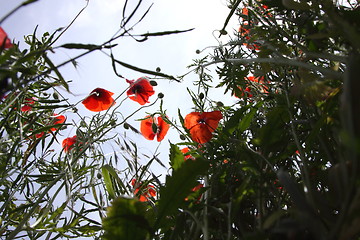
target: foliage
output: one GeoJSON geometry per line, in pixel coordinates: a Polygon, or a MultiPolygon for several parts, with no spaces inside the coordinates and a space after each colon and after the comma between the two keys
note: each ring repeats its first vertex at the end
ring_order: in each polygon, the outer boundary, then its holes
{"type": "MultiPolygon", "coordinates": [[[[143,19],[149,10],[132,26],[127,26],[142,2],[123,17],[121,28],[116,36],[102,45],[88,45],[72,43],[54,47],[58,32],[37,38],[36,31],[25,39],[30,48],[22,51],[15,45],[2,51],[0,57],[1,94],[7,94],[1,103],[1,188],[1,236],[7,239],[26,236],[30,239],[47,238],[80,238],[87,237],[112,239],[359,239],[360,205],[359,170],[360,107],[356,98],[358,70],[360,62],[359,5],[349,2],[346,6],[326,0],[300,1],[280,0],[247,1],[229,0],[229,14],[219,35],[232,35],[228,42],[214,48],[213,52],[190,65],[191,71],[198,75],[198,80],[193,82],[195,88],[189,87],[188,92],[194,104],[193,111],[183,116],[179,108],[179,121],[171,120],[162,107],[162,94],[155,101],[148,98],[155,93],[152,88],[154,82],[139,78],[143,83],[127,80],[131,85],[122,93],[142,106],[126,117],[117,110],[124,101],[118,104],[109,95],[105,99],[95,92],[88,96],[93,101],[111,101],[100,109],[93,106],[87,109],[101,112],[89,117],[77,115],[81,122],[75,124],[77,137],[60,152],[53,152],[60,133],[73,124],[50,121],[54,113],[63,114],[68,110],[76,111],[76,105],[63,97],[56,88],[60,86],[70,90],[60,71],[60,67],[94,51],[104,51],[112,61],[115,74],[122,78],[116,69],[117,64],[150,75],[179,81],[187,76],[177,77],[136,67],[116,59],[112,51],[123,36],[132,36],[140,42],[155,36],[180,33],[186,31],[170,31],[132,35],[129,30],[143,19]],[[141,133],[128,122],[132,115],[160,101],[160,110],[142,119],[144,127],[140,132],[148,139],[161,141],[170,126],[178,131],[183,141],[170,144],[169,160],[171,168],[163,184],[149,169],[154,160],[160,162],[156,154],[149,156],[147,165],[139,165],[139,147],[124,135],[110,133],[112,129],[122,126],[136,133],[141,133]],[[83,49],[84,53],[56,67],[46,53],[56,48],[83,49]],[[108,159],[102,148],[109,142],[115,142],[123,151],[108,159]],[[226,30],[230,17],[239,17],[239,29],[230,34],[226,30]],[[221,88],[225,93],[215,97],[210,93],[221,88]],[[119,168],[119,161],[127,162],[127,168],[119,168]],[[216,73],[211,72],[211,65],[216,65],[216,73]]],[[[129,8],[125,0],[124,13],[129,8]]]]}

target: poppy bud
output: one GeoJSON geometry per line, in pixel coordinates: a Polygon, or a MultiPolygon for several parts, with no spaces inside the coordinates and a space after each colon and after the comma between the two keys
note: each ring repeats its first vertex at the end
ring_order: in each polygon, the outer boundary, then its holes
{"type": "Polygon", "coordinates": [[[196,54],[200,54],[202,52],[200,50],[196,50],[196,54]]]}
{"type": "Polygon", "coordinates": [[[158,98],[162,99],[164,96],[164,94],[163,93],[159,93],[158,96],[158,98]]]}
{"type": "Polygon", "coordinates": [[[153,86],[157,86],[157,82],[152,80],[151,79],[150,84],[153,86]]]}
{"type": "Polygon", "coordinates": [[[204,98],[204,94],[202,93],[200,93],[199,96],[200,99],[203,99],[204,98]]]}
{"type": "Polygon", "coordinates": [[[117,126],[116,125],[116,120],[112,119],[114,120],[111,120],[110,125],[113,127],[117,126]]]}
{"type": "Polygon", "coordinates": [[[221,31],[220,29],[220,34],[223,35],[227,35],[227,31],[223,29],[221,31]]]}
{"type": "Polygon", "coordinates": [[[102,174],[101,173],[97,173],[97,178],[100,179],[102,178],[102,174]]]}
{"type": "Polygon", "coordinates": [[[215,104],[219,107],[223,107],[225,105],[220,101],[215,104]]]}
{"type": "Polygon", "coordinates": [[[55,91],[53,94],[53,98],[55,99],[59,99],[59,97],[57,93],[55,91]]]}
{"type": "Polygon", "coordinates": [[[123,126],[127,131],[129,129],[129,125],[125,122],[123,125],[123,126]]]}
{"type": "Polygon", "coordinates": [[[157,67],[156,70],[156,72],[161,72],[161,68],[159,67],[157,67]]]}

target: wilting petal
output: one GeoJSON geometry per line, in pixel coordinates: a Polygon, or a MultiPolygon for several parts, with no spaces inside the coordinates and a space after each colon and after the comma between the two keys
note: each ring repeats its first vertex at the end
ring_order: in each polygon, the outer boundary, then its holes
{"type": "Polygon", "coordinates": [[[126,80],[129,84],[130,82],[130,87],[128,91],[127,92],[128,97],[132,100],[137,102],[141,105],[148,103],[148,100],[150,96],[152,96],[155,92],[153,89],[153,87],[150,83],[148,79],[143,77],[135,81],[133,80],[126,80]]]}
{"type": "Polygon", "coordinates": [[[141,121],[140,130],[140,131],[145,138],[149,140],[153,140],[154,139],[156,134],[154,133],[153,128],[153,118],[149,116],[147,116],[147,118],[141,121]]]}
{"type": "Polygon", "coordinates": [[[82,101],[82,102],[87,109],[91,111],[97,112],[109,109],[111,106],[115,104],[115,102],[113,98],[112,97],[113,93],[104,89],[100,88],[95,88],[90,94],[87,98],[82,101]]]}
{"type": "Polygon", "coordinates": [[[157,141],[159,142],[163,140],[168,131],[170,127],[170,125],[163,120],[162,117],[159,116],[157,120],[158,120],[157,123],[158,128],[157,137],[157,141]]]}

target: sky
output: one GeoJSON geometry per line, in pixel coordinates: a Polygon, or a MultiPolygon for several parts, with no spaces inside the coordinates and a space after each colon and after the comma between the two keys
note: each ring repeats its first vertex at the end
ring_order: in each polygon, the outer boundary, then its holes
{"type": "MultiPolygon", "coordinates": [[[[144,42],[139,43],[130,38],[122,38],[117,41],[118,45],[114,50],[115,59],[146,69],[154,70],[159,66],[163,73],[176,76],[184,74],[188,72],[187,66],[192,63],[192,59],[204,57],[208,50],[201,54],[196,54],[196,50],[205,48],[209,46],[218,46],[220,41],[224,43],[228,40],[227,36],[217,40],[218,34],[217,30],[221,29],[230,10],[226,7],[226,0],[143,0],[137,16],[138,18],[152,5],[151,9],[143,21],[134,27],[133,34],[174,30],[183,30],[195,28],[192,32],[152,38],[144,42]]],[[[5,21],[2,26],[11,39],[19,42],[21,48],[26,47],[23,41],[23,36],[31,34],[38,25],[37,33],[40,37],[46,30],[51,33],[58,28],[67,26],[81,9],[88,3],[84,0],[40,0],[34,3],[22,8],[5,21]]],[[[124,0],[90,0],[87,7],[69,29],[59,40],[55,45],[56,46],[66,43],[93,43],[100,44],[108,40],[118,30],[122,16],[124,0]]],[[[71,80],[70,86],[71,94],[67,94],[73,103],[77,102],[86,97],[93,89],[100,87],[114,92],[116,96],[129,86],[124,79],[118,78],[113,72],[110,59],[100,52],[95,52],[78,60],[78,66],[76,70],[71,64],[60,69],[66,80],[71,80]]],[[[155,99],[159,92],[164,93],[164,106],[170,119],[177,119],[178,108],[184,116],[192,111],[193,105],[186,89],[197,76],[189,73],[181,84],[165,80],[157,80],[158,84],[155,88],[156,94],[150,98],[150,102],[155,99]]],[[[170,129],[159,148],[161,160],[167,165],[169,141],[173,143],[181,142],[175,129],[170,129]]],[[[158,141],[148,141],[140,135],[128,135],[139,147],[141,152],[151,155],[158,146],[158,141]]],[[[56,49],[54,54],[49,55],[54,62],[59,63],[81,53],[77,50],[56,49]]],[[[24,1],[17,0],[0,0],[0,17],[24,1]]],[[[146,112],[150,113],[159,109],[159,103],[152,107],[141,111],[132,117],[129,123],[139,128],[140,123],[135,120],[146,116],[146,112]]],[[[139,104],[129,99],[119,108],[125,116],[131,113],[138,108],[139,104]]],[[[145,75],[128,69],[118,67],[119,73],[127,79],[136,79],[145,75]]],[[[230,32],[237,28],[236,19],[232,19],[226,30],[230,32]]],[[[89,116],[93,114],[79,104],[78,109],[80,114],[89,116]]],[[[68,128],[67,132],[63,134],[62,139],[75,134],[75,128],[68,128]]],[[[219,94],[217,100],[225,102],[232,97],[219,94]]],[[[76,115],[70,112],[66,112],[68,119],[76,122],[76,115]]],[[[129,0],[129,11],[137,1],[129,0]]],[[[113,132],[121,133],[123,129],[118,129],[113,132]]],[[[216,86],[217,77],[214,73],[215,81],[216,86]]],[[[159,171],[164,171],[161,167],[159,171]]]]}

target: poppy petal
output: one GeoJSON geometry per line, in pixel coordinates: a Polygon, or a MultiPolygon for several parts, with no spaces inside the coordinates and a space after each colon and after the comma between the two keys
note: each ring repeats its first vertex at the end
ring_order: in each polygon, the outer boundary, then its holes
{"type": "Polygon", "coordinates": [[[157,120],[158,128],[159,129],[157,135],[157,141],[159,142],[163,140],[168,131],[170,127],[170,125],[164,121],[162,117],[159,116],[157,120]]]}
{"type": "Polygon", "coordinates": [[[149,116],[147,116],[147,118],[141,121],[140,130],[140,131],[145,138],[149,140],[153,140],[154,139],[156,134],[153,131],[152,125],[153,123],[153,118],[149,116]]]}
{"type": "Polygon", "coordinates": [[[109,109],[111,106],[115,104],[115,102],[113,98],[112,97],[113,93],[107,90],[100,88],[95,88],[90,94],[87,98],[82,101],[82,102],[87,109],[91,111],[97,112],[109,109]]]}
{"type": "Polygon", "coordinates": [[[212,132],[210,132],[208,127],[206,125],[202,124],[197,124],[199,125],[194,126],[190,131],[191,136],[194,141],[199,143],[202,144],[210,141],[212,137],[212,132]]]}
{"type": "Polygon", "coordinates": [[[62,145],[63,148],[65,152],[68,152],[73,147],[72,145],[76,143],[77,137],[75,134],[73,137],[69,137],[63,140],[62,145]]]}
{"type": "MultiPolygon", "coordinates": [[[[60,115],[54,114],[54,118],[52,124],[52,125],[63,124],[65,122],[66,118],[64,115],[60,115]]],[[[49,130],[53,131],[55,131],[59,128],[56,127],[54,127],[49,130]]]]}
{"type": "Polygon", "coordinates": [[[199,143],[205,143],[211,140],[212,136],[212,132],[218,127],[219,120],[223,117],[221,112],[219,111],[214,111],[212,112],[205,112],[201,113],[197,112],[193,112],[187,115],[184,120],[184,125],[190,132],[190,134],[193,140],[199,143]]]}
{"type": "Polygon", "coordinates": [[[145,77],[135,80],[137,81],[131,80],[125,80],[130,84],[130,88],[127,92],[128,97],[132,100],[137,102],[141,105],[148,103],[148,100],[150,96],[151,96],[156,92],[153,90],[153,86],[149,83],[151,82],[146,78],[145,77]]]}
{"type": "Polygon", "coordinates": [[[11,41],[8,37],[7,33],[4,31],[2,27],[0,27],[0,49],[4,47],[4,49],[10,48],[14,45],[11,42],[11,41]]]}
{"type": "Polygon", "coordinates": [[[184,120],[184,124],[185,128],[189,129],[189,130],[196,125],[199,124],[200,119],[201,121],[200,113],[198,112],[192,112],[190,113],[186,116],[184,120]]]}
{"type": "Polygon", "coordinates": [[[210,132],[216,131],[215,130],[218,126],[219,121],[223,118],[222,113],[219,111],[214,111],[212,112],[206,112],[202,113],[201,118],[204,119],[205,122],[208,127],[210,132]]]}

